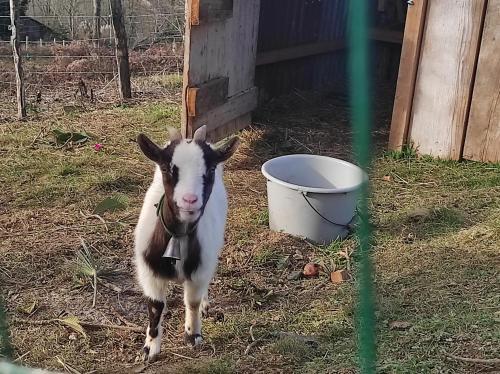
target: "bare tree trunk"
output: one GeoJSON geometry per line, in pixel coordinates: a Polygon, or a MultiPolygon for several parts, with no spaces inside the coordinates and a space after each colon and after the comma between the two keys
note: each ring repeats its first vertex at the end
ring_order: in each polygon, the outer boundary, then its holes
{"type": "Polygon", "coordinates": [[[110,3],[112,15],[112,21],[115,33],[116,55],[118,70],[120,94],[122,100],[132,97],[131,91],[130,74],[127,38],[124,21],[122,6],[121,0],[110,0],[110,3]]]}
{"type": "Polygon", "coordinates": [[[16,8],[16,4],[15,0],[10,0],[10,6],[11,28],[11,46],[12,44],[14,63],[16,80],[17,98],[18,114],[18,118],[22,120],[26,117],[25,92],[24,91],[23,73],[22,62],[19,45],[18,32],[18,16],[19,14],[16,8]]]}
{"type": "Polygon", "coordinates": [[[93,0],[94,10],[94,22],[93,26],[94,26],[93,38],[96,39],[93,43],[97,46],[99,44],[99,40],[101,37],[101,0],[93,0]]]}

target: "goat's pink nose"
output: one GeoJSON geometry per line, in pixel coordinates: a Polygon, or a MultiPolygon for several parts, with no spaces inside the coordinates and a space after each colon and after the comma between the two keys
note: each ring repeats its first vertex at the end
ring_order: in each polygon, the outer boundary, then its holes
{"type": "Polygon", "coordinates": [[[194,194],[186,194],[183,196],[183,200],[185,203],[192,204],[196,203],[198,199],[196,195],[194,194]]]}

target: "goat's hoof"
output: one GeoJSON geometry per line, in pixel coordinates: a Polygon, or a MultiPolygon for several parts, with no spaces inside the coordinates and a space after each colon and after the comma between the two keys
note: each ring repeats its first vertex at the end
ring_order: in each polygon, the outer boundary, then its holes
{"type": "Polygon", "coordinates": [[[185,332],[184,337],[185,343],[190,346],[195,347],[201,345],[202,341],[203,343],[203,338],[201,334],[190,334],[187,332],[185,332]]]}
{"type": "Polygon", "coordinates": [[[149,359],[150,348],[146,346],[144,346],[143,349],[143,355],[142,355],[144,363],[145,361],[146,363],[149,359]]]}
{"type": "Polygon", "coordinates": [[[159,352],[155,352],[157,353],[152,352],[150,347],[146,346],[144,346],[143,349],[143,361],[149,363],[153,363],[158,360],[159,352]]]}

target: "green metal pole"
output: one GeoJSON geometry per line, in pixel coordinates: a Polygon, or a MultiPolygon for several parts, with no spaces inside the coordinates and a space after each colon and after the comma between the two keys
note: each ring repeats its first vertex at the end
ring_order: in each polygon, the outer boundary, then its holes
{"type": "MultiPolygon", "coordinates": [[[[354,132],[354,149],[358,164],[363,170],[368,171],[371,163],[371,130],[370,79],[368,70],[369,56],[368,31],[368,8],[369,2],[365,0],[349,0],[349,69],[352,124],[354,132]]],[[[376,359],[374,302],[373,270],[371,256],[371,242],[372,232],[370,224],[370,215],[368,207],[369,185],[364,183],[359,204],[360,221],[358,231],[359,242],[358,251],[360,255],[358,278],[357,313],[358,355],[361,374],[368,374],[375,373],[376,359]]]]}

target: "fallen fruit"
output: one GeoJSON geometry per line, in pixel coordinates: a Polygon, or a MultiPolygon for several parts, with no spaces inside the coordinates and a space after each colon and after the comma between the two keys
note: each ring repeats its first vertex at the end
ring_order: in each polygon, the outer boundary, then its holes
{"type": "Polygon", "coordinates": [[[302,272],[304,276],[309,277],[314,277],[319,275],[320,267],[320,265],[313,263],[309,263],[304,266],[303,272],[302,272]]]}
{"type": "Polygon", "coordinates": [[[341,283],[350,279],[351,277],[348,271],[344,269],[342,270],[340,270],[332,272],[330,276],[332,282],[335,283],[341,283]]]}

